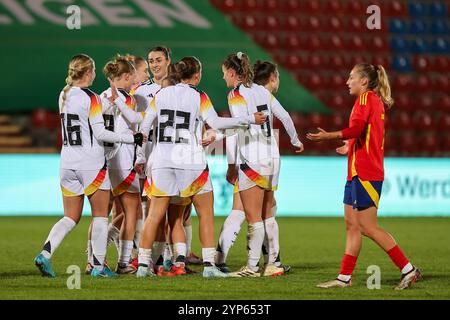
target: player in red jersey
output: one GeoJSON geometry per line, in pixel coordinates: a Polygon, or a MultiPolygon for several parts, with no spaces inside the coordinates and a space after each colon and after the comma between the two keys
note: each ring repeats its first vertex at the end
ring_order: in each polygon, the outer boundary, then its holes
{"type": "Polygon", "coordinates": [[[401,283],[394,289],[399,290],[408,288],[421,278],[420,270],[413,266],[405,256],[392,236],[377,224],[377,212],[384,176],[384,134],[385,104],[389,110],[393,104],[389,82],[385,70],[382,65],[375,66],[368,64],[358,64],[352,69],[347,84],[351,94],[358,97],[353,107],[348,128],[341,131],[327,132],[319,127],[319,133],[308,133],[307,138],[313,141],[334,140],[339,139],[348,140],[345,145],[337,149],[337,153],[344,154],[348,153],[348,174],[344,198],[344,205],[346,228],[346,245],[345,254],[342,261],[340,273],[337,279],[317,285],[322,288],[339,287],[351,287],[351,278],[362,244],[362,235],[370,238],[386,252],[402,273],[401,283]]]}

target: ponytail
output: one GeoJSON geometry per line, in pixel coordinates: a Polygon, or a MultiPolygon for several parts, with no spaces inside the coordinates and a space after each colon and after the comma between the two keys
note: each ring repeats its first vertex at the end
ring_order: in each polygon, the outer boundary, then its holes
{"type": "Polygon", "coordinates": [[[75,81],[81,80],[87,72],[92,70],[94,67],[94,60],[87,55],[83,54],[80,54],[73,57],[72,58],[69,63],[68,75],[65,81],[67,85],[63,89],[62,103],[60,112],[64,109],[64,106],[67,98],[67,94],[74,85],[75,81]]]}
{"type": "Polygon", "coordinates": [[[376,89],[377,94],[378,94],[386,105],[389,110],[393,105],[394,103],[393,97],[392,99],[391,95],[391,90],[389,80],[386,72],[383,66],[379,65],[375,67],[375,68],[378,74],[378,86],[376,89]]]}
{"type": "Polygon", "coordinates": [[[386,72],[383,66],[379,65],[375,66],[367,63],[363,63],[355,66],[363,77],[367,77],[368,81],[368,90],[374,90],[377,94],[382,100],[389,110],[393,106],[394,102],[391,96],[391,90],[388,77],[386,72]]]}
{"type": "Polygon", "coordinates": [[[242,84],[246,87],[250,87],[253,82],[253,72],[252,67],[250,63],[250,60],[247,54],[240,52],[235,54],[231,54],[224,60],[223,66],[227,69],[233,69],[240,78],[242,84]]]}

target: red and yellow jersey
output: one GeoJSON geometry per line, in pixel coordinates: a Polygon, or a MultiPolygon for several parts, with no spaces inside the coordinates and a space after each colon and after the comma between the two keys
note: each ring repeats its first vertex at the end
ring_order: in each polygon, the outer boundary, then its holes
{"type": "Polygon", "coordinates": [[[358,176],[361,180],[378,181],[384,181],[384,122],[385,112],[384,105],[380,97],[378,97],[374,91],[369,91],[360,95],[356,100],[351,113],[348,127],[352,127],[356,121],[364,121],[365,125],[363,132],[359,138],[349,140],[348,159],[348,173],[347,180],[351,181],[354,176],[358,176]]]}

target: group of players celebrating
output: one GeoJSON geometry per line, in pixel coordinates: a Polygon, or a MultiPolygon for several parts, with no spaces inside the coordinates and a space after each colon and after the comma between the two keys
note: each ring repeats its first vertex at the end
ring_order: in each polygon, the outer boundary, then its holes
{"type": "MultiPolygon", "coordinates": [[[[196,57],[185,57],[176,63],[172,61],[170,49],[160,46],[150,50],[147,58],[118,55],[104,66],[103,72],[109,83],[109,88],[99,95],[89,89],[95,78],[95,63],[88,55],[80,54],[71,59],[65,86],[59,100],[63,140],[60,174],[65,216],[53,226],[35,263],[44,276],[55,277],[51,262],[52,256],[64,238],[80,221],[85,195],[90,202],[93,219],[89,229],[87,246],[88,260],[86,271],[93,277],[114,277],[120,274],[134,274],[140,278],[152,276],[175,276],[193,273],[188,264],[203,264],[203,278],[279,276],[289,272],[290,267],[280,262],[279,229],[275,217],[277,208],[274,193],[277,187],[280,169],[280,155],[272,124],[274,115],[282,122],[296,153],[303,152],[303,147],[290,116],[274,96],[279,86],[279,74],[275,63],[257,61],[253,67],[248,56],[241,52],[228,55],[222,63],[223,79],[230,90],[228,99],[231,117],[219,117],[208,95],[197,88],[202,80],[202,64],[196,57]],[[233,208],[222,227],[217,247],[214,235],[213,189],[204,147],[226,138],[228,168],[226,180],[234,185],[233,208]],[[232,273],[226,263],[228,252],[236,238],[245,219],[248,223],[247,238],[248,261],[240,270],[232,273]],[[194,205],[199,221],[199,233],[202,250],[201,259],[191,252],[192,230],[189,218],[194,205]],[[118,251],[117,266],[114,273],[106,262],[107,246],[114,242],[118,251]],[[258,266],[263,252],[264,267],[258,266]],[[108,217],[112,209],[113,218],[110,224],[108,217]],[[153,76],[150,80],[149,67],[153,76]]],[[[341,139],[349,141],[337,151],[349,155],[349,174],[344,197],[347,231],[347,244],[340,274],[335,280],[318,285],[325,288],[350,286],[362,235],[368,236],[383,248],[402,271],[402,279],[397,289],[407,288],[421,277],[420,271],[407,260],[391,236],[376,225],[376,215],[383,178],[384,107],[393,105],[384,67],[362,64],[354,67],[347,83],[351,94],[358,97],[352,112],[349,128],[336,132],[320,131],[306,135],[311,140],[341,139]]]]}

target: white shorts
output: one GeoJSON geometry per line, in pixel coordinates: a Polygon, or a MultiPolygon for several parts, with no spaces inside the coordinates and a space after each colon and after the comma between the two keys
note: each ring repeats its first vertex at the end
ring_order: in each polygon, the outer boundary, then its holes
{"type": "Polygon", "coordinates": [[[108,171],[111,182],[113,196],[118,196],[126,192],[133,193],[140,193],[140,188],[138,174],[133,170],[109,169],[108,171]]]}
{"type": "MultiPolygon", "coordinates": [[[[273,159],[269,159],[256,164],[244,163],[239,166],[237,187],[239,191],[243,191],[251,188],[257,186],[269,191],[276,191],[278,184],[280,163],[279,159],[275,158],[273,159]]],[[[236,192],[236,185],[235,190],[236,192]]]]}
{"type": "Polygon", "coordinates": [[[183,198],[190,197],[196,194],[201,194],[213,191],[212,184],[210,179],[208,166],[203,170],[169,169],[153,169],[151,177],[151,196],[177,196],[183,198]]]}
{"type": "Polygon", "coordinates": [[[111,186],[108,174],[106,167],[101,168],[103,169],[97,170],[80,170],[60,169],[60,184],[63,195],[67,197],[83,195],[89,196],[99,189],[104,190],[110,190],[111,186]]]}

